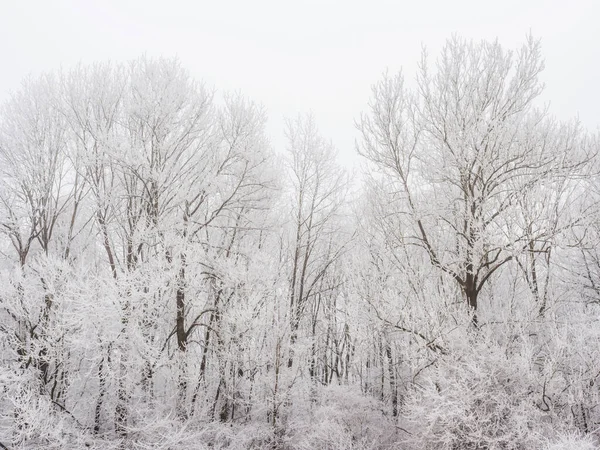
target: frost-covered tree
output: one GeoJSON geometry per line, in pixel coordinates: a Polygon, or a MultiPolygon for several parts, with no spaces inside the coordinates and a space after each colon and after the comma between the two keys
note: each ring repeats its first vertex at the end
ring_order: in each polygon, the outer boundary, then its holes
{"type": "Polygon", "coordinates": [[[374,86],[369,112],[363,115],[357,125],[362,135],[358,151],[373,163],[374,170],[386,180],[390,206],[389,219],[397,221],[399,239],[406,245],[421,249],[427,256],[431,265],[453,280],[473,311],[473,321],[477,322],[478,298],[492,276],[510,261],[537,247],[535,242],[549,239],[557,231],[532,222],[522,225],[515,220],[524,202],[532,202],[542,186],[547,190],[555,190],[555,184],[568,177],[581,159],[579,152],[580,130],[559,125],[544,111],[536,108],[535,101],[544,88],[538,77],[543,68],[539,42],[530,38],[520,50],[513,52],[503,49],[498,42],[474,43],[455,37],[447,41],[434,67],[430,67],[425,52],[420,64],[415,87],[406,87],[402,75],[386,76],[374,86]]]}

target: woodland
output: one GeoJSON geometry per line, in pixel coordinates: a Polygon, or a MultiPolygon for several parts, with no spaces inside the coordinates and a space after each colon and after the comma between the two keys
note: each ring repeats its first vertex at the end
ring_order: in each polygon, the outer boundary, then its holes
{"type": "Polygon", "coordinates": [[[0,449],[295,449],[590,450],[600,445],[600,134],[573,120],[558,120],[540,99],[544,64],[540,41],[529,36],[519,49],[506,49],[498,42],[475,42],[453,36],[433,59],[424,50],[416,74],[384,73],[373,85],[367,107],[355,121],[361,169],[353,172],[341,165],[333,142],[319,132],[316,116],[302,113],[285,121],[285,148],[274,148],[266,130],[268,111],[241,93],[220,92],[194,78],[177,59],[144,57],[128,62],[105,62],[29,77],[0,107],[0,449]]]}

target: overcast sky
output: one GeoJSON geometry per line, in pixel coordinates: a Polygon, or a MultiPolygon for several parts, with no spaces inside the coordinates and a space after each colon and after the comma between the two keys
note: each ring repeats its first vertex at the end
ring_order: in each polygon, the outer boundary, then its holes
{"type": "Polygon", "coordinates": [[[354,120],[365,107],[371,86],[386,68],[394,72],[403,67],[407,79],[413,79],[422,44],[435,56],[446,38],[455,33],[474,39],[498,39],[506,47],[517,48],[529,32],[542,39],[546,68],[543,78],[547,85],[544,99],[551,102],[551,111],[562,119],[578,115],[584,125],[594,129],[600,125],[600,1],[586,0],[556,1],[552,0],[450,1],[326,1],[307,0],[292,2],[281,0],[213,1],[94,1],[88,0],[52,1],[0,0],[0,101],[19,86],[20,80],[27,75],[69,67],[81,61],[128,60],[145,53],[149,55],[177,56],[193,75],[220,90],[239,90],[252,99],[265,105],[269,113],[269,130],[274,146],[283,146],[282,117],[313,110],[323,135],[332,139],[342,155],[349,161],[354,151],[354,120]]]}

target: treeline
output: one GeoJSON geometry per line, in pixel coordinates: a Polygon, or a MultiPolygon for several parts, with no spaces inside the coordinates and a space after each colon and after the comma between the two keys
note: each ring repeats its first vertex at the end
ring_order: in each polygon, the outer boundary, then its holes
{"type": "Polygon", "coordinates": [[[125,64],[103,63],[25,80],[0,111],[0,443],[7,448],[126,448],[139,449],[254,448],[592,449],[598,441],[600,362],[600,295],[598,137],[575,122],[561,123],[535,101],[542,91],[540,43],[530,38],[514,53],[495,43],[450,38],[434,64],[423,57],[413,86],[406,86],[402,74],[384,76],[373,87],[368,110],[355,121],[360,134],[357,150],[365,160],[360,186],[338,165],[334,145],[320,134],[312,115],[287,120],[285,152],[273,151],[265,131],[266,110],[241,95],[217,93],[193,79],[177,60],[141,58],[125,64]]]}

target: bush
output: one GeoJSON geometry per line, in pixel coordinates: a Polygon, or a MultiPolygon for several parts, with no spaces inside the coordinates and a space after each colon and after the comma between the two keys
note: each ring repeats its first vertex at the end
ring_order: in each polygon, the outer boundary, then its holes
{"type": "Polygon", "coordinates": [[[588,435],[587,437],[577,433],[566,433],[561,435],[555,440],[544,447],[544,450],[593,450],[599,448],[594,443],[592,438],[588,435]]]}
{"type": "Polygon", "coordinates": [[[393,439],[395,432],[395,427],[388,418],[383,415],[383,405],[372,397],[363,395],[357,387],[335,385],[331,385],[320,389],[318,396],[319,400],[316,405],[312,418],[299,427],[290,440],[291,447],[295,449],[313,449],[317,448],[331,450],[366,449],[382,448],[393,439]]]}
{"type": "Polygon", "coordinates": [[[412,432],[410,443],[414,448],[444,450],[462,449],[510,450],[542,448],[544,436],[551,435],[549,417],[535,405],[535,389],[532,381],[532,372],[527,358],[515,353],[511,353],[490,342],[469,345],[440,359],[436,365],[408,398],[404,409],[412,432]]]}

